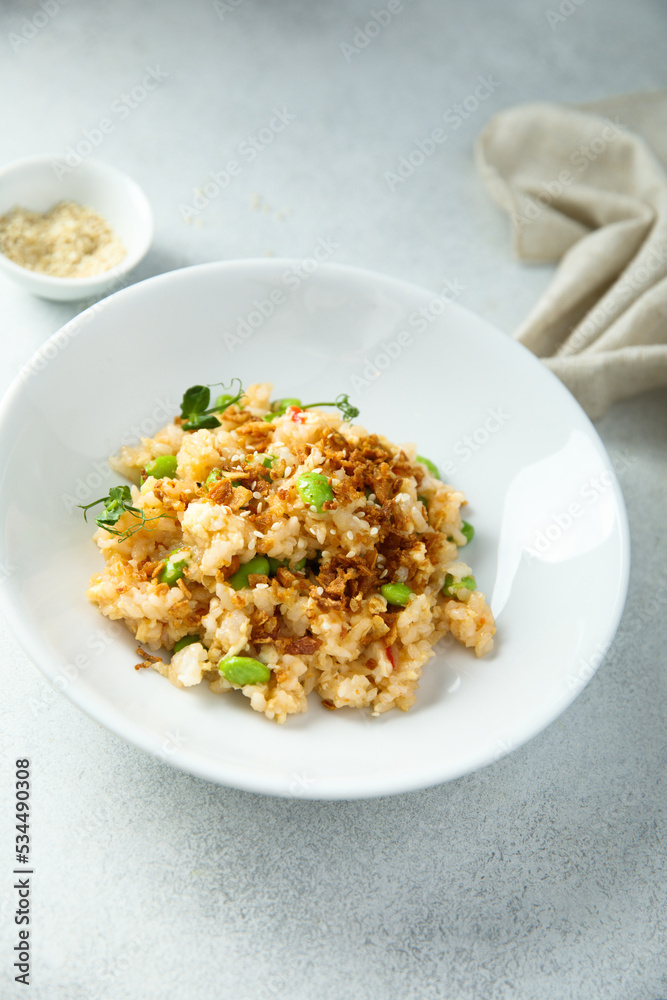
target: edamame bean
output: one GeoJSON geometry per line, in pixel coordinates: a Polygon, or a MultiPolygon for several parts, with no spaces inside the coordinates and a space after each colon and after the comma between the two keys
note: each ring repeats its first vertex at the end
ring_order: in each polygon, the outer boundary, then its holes
{"type": "Polygon", "coordinates": [[[474,537],[475,531],[474,527],[468,522],[464,520],[462,523],[461,532],[466,538],[468,543],[470,543],[474,537]]]}
{"type": "Polygon", "coordinates": [[[167,477],[173,477],[177,467],[177,457],[174,455],[163,455],[155,458],[147,463],[145,467],[146,476],[151,476],[157,479],[167,477]]]}
{"type": "Polygon", "coordinates": [[[223,394],[217,397],[214,408],[219,411],[225,409],[229,406],[231,402],[236,400],[237,397],[227,394],[223,394]]]}
{"type": "Polygon", "coordinates": [[[439,471],[436,465],[429,459],[419,455],[417,455],[417,460],[421,463],[426,466],[430,473],[436,478],[440,479],[439,471]]]}
{"type": "Polygon", "coordinates": [[[221,479],[223,474],[221,469],[213,469],[206,478],[204,482],[204,486],[210,489],[211,486],[221,479]]]}
{"type": "Polygon", "coordinates": [[[297,488],[302,500],[310,507],[314,507],[318,512],[322,511],[324,503],[333,500],[333,492],[326,476],[321,473],[312,472],[308,473],[304,473],[297,479],[297,488]]]}
{"type": "Polygon", "coordinates": [[[294,572],[301,572],[305,567],[307,561],[305,557],[298,561],[294,566],[290,566],[289,560],[282,560],[272,557],[268,557],[271,576],[275,575],[277,569],[281,566],[285,567],[294,572]]]}
{"type": "Polygon", "coordinates": [[[300,399],[291,397],[287,397],[273,401],[270,405],[271,412],[264,417],[264,421],[269,422],[274,420],[283,415],[290,406],[301,407],[302,403],[300,399]]]}
{"type": "Polygon", "coordinates": [[[253,685],[265,683],[269,680],[271,673],[270,669],[262,662],[250,657],[231,656],[221,659],[218,666],[220,674],[226,678],[230,683],[240,686],[253,685]]]}
{"type": "Polygon", "coordinates": [[[460,589],[466,589],[470,591],[475,591],[477,586],[475,578],[469,575],[458,580],[451,574],[447,574],[445,578],[443,589],[445,595],[455,597],[460,589]]]}
{"type": "Polygon", "coordinates": [[[180,559],[173,559],[172,557],[177,554],[179,550],[166,557],[165,564],[158,577],[159,583],[167,583],[170,587],[175,585],[179,579],[183,577],[184,573],[184,568],[188,565],[188,560],[185,556],[180,559]]]}
{"type": "Polygon", "coordinates": [[[176,642],[173,648],[173,653],[176,653],[187,646],[197,642],[201,642],[199,635],[190,635],[183,637],[176,642]]]}
{"type": "Polygon", "coordinates": [[[249,561],[241,566],[227,581],[236,591],[250,586],[248,579],[250,574],[264,575],[268,576],[270,572],[270,565],[268,557],[260,555],[256,555],[249,561]]]}
{"type": "Polygon", "coordinates": [[[389,604],[400,606],[406,606],[410,599],[414,594],[412,588],[405,584],[401,583],[384,584],[380,588],[380,592],[387,602],[389,604]]]}

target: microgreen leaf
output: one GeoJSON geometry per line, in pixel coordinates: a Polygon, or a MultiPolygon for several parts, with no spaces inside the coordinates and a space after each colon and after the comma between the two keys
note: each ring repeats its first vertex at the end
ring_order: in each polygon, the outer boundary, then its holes
{"type": "Polygon", "coordinates": [[[240,379],[233,379],[229,389],[234,388],[234,383],[238,383],[238,390],[236,395],[225,394],[218,396],[213,406],[209,407],[210,399],[210,387],[199,385],[190,387],[184,394],[181,405],[181,417],[185,421],[182,425],[184,430],[213,429],[219,426],[220,422],[213,414],[224,412],[229,407],[239,402],[245,393],[240,379]]]}
{"type": "Polygon", "coordinates": [[[163,513],[147,518],[143,510],[132,505],[131,489],[126,485],[110,487],[109,495],[86,505],[78,505],[84,512],[84,520],[87,520],[87,510],[100,503],[104,503],[104,511],[95,518],[95,525],[123,539],[128,538],[137,531],[144,527],[148,522],[173,515],[163,513]],[[139,519],[139,523],[121,532],[112,527],[116,524],[125,513],[129,513],[139,519]]]}
{"type": "Polygon", "coordinates": [[[210,402],[210,390],[207,386],[195,385],[186,390],[183,397],[181,405],[181,417],[184,419],[190,419],[194,416],[205,412],[210,402]]]}

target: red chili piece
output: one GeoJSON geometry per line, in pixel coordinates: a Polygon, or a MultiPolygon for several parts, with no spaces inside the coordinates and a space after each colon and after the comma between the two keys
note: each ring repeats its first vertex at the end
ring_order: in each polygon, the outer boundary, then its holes
{"type": "Polygon", "coordinates": [[[389,659],[392,666],[392,670],[396,668],[396,663],[390,646],[385,646],[388,659],[389,659]]]}
{"type": "Polygon", "coordinates": [[[306,417],[306,413],[302,408],[294,406],[289,407],[290,415],[290,419],[294,422],[300,424],[305,423],[306,417]]]}

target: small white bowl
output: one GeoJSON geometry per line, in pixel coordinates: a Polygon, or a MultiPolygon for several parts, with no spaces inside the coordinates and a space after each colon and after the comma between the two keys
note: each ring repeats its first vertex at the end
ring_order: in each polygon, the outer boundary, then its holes
{"type": "Polygon", "coordinates": [[[0,252],[0,269],[16,282],[34,294],[48,299],[65,301],[90,298],[121,284],[121,278],[142,260],[152,243],[154,226],[152,209],[143,191],[131,178],[114,167],[95,159],[85,159],[77,166],[69,166],[59,154],[26,157],[0,168],[0,218],[15,206],[44,213],[60,201],[73,201],[92,208],[108,222],[125,246],[126,255],[118,265],[92,276],[76,278],[55,277],[25,268],[15,263],[0,252]]]}

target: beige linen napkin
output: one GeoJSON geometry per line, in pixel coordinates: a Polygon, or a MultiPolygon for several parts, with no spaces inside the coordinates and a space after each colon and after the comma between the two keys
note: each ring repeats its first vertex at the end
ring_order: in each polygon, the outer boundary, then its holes
{"type": "Polygon", "coordinates": [[[560,377],[592,418],[600,417],[614,401],[667,384],[667,173],[667,91],[616,98],[576,107],[531,102],[496,114],[478,138],[475,156],[489,194],[511,215],[516,253],[522,260],[539,263],[561,261],[550,287],[514,335],[560,377]]]}

